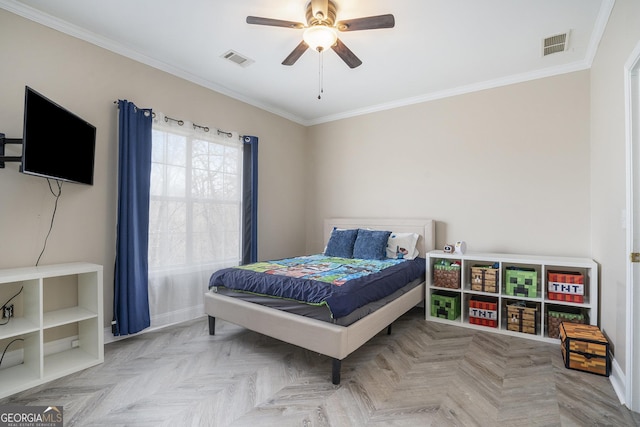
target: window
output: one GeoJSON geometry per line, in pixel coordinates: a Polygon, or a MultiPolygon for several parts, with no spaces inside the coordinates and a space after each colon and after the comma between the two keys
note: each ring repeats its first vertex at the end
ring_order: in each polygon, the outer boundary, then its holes
{"type": "Polygon", "coordinates": [[[202,295],[207,290],[208,278],[213,271],[240,263],[241,249],[242,181],[243,147],[237,135],[217,135],[217,131],[205,132],[190,124],[168,125],[157,119],[154,123],[150,199],[149,238],[149,277],[150,307],[153,325],[155,316],[169,316],[171,321],[185,320],[170,314],[190,309],[202,315],[202,295]]]}
{"type": "Polygon", "coordinates": [[[239,262],[240,252],[241,181],[242,154],[241,145],[203,139],[200,135],[190,136],[154,129],[153,138],[150,213],[149,260],[150,270],[171,269],[195,265],[239,262]]]}

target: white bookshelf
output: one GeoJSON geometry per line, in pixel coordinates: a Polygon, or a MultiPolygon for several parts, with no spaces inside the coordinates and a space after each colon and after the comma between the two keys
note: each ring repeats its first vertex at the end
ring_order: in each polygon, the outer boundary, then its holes
{"type": "Polygon", "coordinates": [[[103,307],[103,266],[87,263],[70,263],[54,265],[0,270],[0,306],[16,295],[10,302],[14,307],[14,317],[0,320],[4,325],[0,326],[0,351],[17,352],[21,354],[21,361],[10,366],[0,366],[0,399],[21,391],[104,362],[103,307]],[[67,350],[45,355],[45,335],[49,332],[56,333],[58,328],[64,330],[74,329],[73,341],[77,341],[77,346],[70,344],[67,350]],[[72,306],[51,307],[50,301],[65,301],[65,293],[69,295],[72,306]]]}
{"type": "Polygon", "coordinates": [[[590,324],[597,325],[598,319],[598,264],[591,259],[585,258],[562,257],[493,253],[468,253],[462,254],[446,253],[440,249],[427,253],[427,286],[426,290],[427,320],[462,326],[490,332],[502,333],[527,338],[553,342],[559,341],[548,336],[548,311],[564,311],[579,310],[585,314],[590,324]],[[584,291],[583,302],[562,301],[549,298],[547,276],[550,271],[581,273],[584,277],[584,291]],[[518,302],[537,307],[539,313],[537,333],[533,334],[508,330],[506,305],[518,302]],[[535,296],[523,296],[511,295],[506,292],[505,276],[506,269],[511,267],[531,269],[535,271],[537,278],[537,291],[535,296]],[[497,309],[497,327],[492,327],[469,323],[469,301],[473,298],[495,302],[497,309]],[[431,295],[442,292],[460,296],[460,316],[456,319],[451,320],[431,315],[431,295]],[[447,288],[434,286],[433,277],[433,265],[444,259],[451,262],[458,261],[460,265],[460,288],[447,288]],[[471,289],[471,267],[478,265],[494,265],[498,266],[496,292],[484,292],[471,289]]]}

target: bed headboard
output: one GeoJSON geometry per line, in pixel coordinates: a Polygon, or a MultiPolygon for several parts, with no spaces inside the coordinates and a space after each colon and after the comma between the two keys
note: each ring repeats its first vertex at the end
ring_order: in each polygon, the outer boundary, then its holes
{"type": "Polygon", "coordinates": [[[330,218],[324,220],[324,242],[327,243],[334,227],[347,229],[358,228],[366,228],[378,230],[384,230],[401,233],[408,232],[419,234],[418,247],[421,257],[425,257],[425,254],[435,248],[435,220],[429,219],[382,219],[360,218],[330,218]]]}

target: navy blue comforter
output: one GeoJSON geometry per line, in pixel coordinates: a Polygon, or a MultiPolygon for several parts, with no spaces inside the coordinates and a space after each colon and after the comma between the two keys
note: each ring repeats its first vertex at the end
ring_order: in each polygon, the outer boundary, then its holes
{"type": "Polygon", "coordinates": [[[238,291],[277,298],[283,298],[314,305],[326,305],[336,319],[347,315],[356,309],[393,293],[415,279],[424,278],[426,265],[424,257],[411,260],[370,260],[329,257],[322,255],[312,255],[274,261],[270,261],[223,269],[216,272],[210,278],[209,287],[224,287],[238,291]]]}

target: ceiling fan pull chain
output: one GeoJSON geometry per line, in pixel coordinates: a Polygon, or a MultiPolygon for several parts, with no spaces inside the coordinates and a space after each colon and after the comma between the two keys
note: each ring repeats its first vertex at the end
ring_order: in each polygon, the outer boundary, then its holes
{"type": "Polygon", "coordinates": [[[319,52],[319,90],[318,99],[320,100],[323,93],[323,52],[321,49],[319,52]]]}

